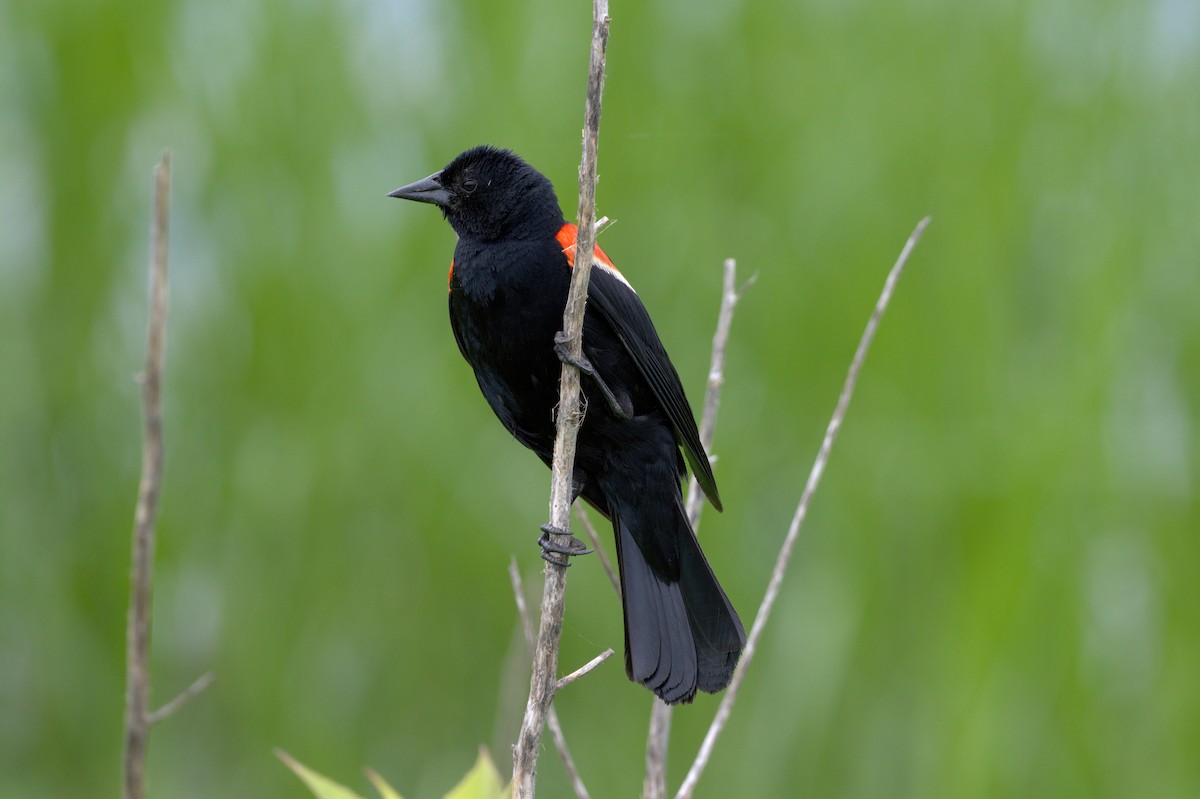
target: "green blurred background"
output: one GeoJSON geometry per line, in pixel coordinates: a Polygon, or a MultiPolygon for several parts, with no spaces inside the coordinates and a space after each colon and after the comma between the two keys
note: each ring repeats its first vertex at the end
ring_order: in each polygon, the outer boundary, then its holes
{"type": "MultiPolygon", "coordinates": [[[[1200,517],[1196,489],[1200,373],[1200,6],[1190,0],[1016,2],[615,2],[600,155],[600,211],[618,220],[601,242],[645,298],[695,403],[702,393],[725,256],[757,278],[735,322],[716,448],[725,513],[705,515],[704,545],[742,616],[751,619],[861,330],[887,270],[919,217],[934,216],[886,319],[739,704],[700,789],[703,796],[1050,797],[1196,796],[1200,789],[1200,517]]],[[[385,199],[384,192],[436,170],[460,150],[483,141],[515,148],[554,180],[573,218],[591,5],[581,2],[184,0],[4,0],[0,19],[0,797],[112,796],[118,792],[129,537],[140,462],[138,372],[143,354],[151,169],[163,146],[173,149],[171,309],[166,398],[167,468],[160,529],[152,666],[156,706],[211,668],[218,682],[151,736],[148,780],[152,797],[297,797],[305,790],[271,755],[275,746],[366,793],[361,767],[371,765],[412,798],[441,796],[487,744],[505,768],[528,683],[505,567],[515,553],[532,592],[540,585],[535,526],[545,520],[549,472],[507,436],[485,405],[447,327],[444,283],[454,235],[432,209],[385,199]]],[[[637,794],[650,695],[627,682],[617,659],[559,697],[558,708],[586,781],[598,797],[637,794]]],[[[569,669],[622,640],[618,603],[593,558],[572,569],[562,662],[569,669]]],[[[676,785],[717,705],[709,696],[675,714],[672,784],[676,785]]],[[[568,795],[562,766],[547,752],[539,775],[543,796],[568,795]]]]}

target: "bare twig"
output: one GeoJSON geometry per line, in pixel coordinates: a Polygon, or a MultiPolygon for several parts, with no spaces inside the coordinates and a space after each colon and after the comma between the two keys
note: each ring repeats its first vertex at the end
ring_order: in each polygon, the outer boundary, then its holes
{"type": "MultiPolygon", "coordinates": [[[[700,429],[700,440],[707,453],[711,450],[724,379],[724,360],[735,308],[742,295],[757,279],[756,273],[739,288],[736,284],[736,260],[725,259],[722,296],[716,329],[714,333],[710,367],[707,382],[700,429]]],[[[698,528],[700,516],[703,506],[703,496],[694,475],[689,480],[686,508],[688,517],[694,531],[698,528]]]]}
{"type": "Polygon", "coordinates": [[[521,620],[523,633],[526,643],[531,653],[535,644],[532,627],[523,588],[523,583],[515,556],[510,559],[509,575],[519,616],[521,620]]]}
{"type": "MultiPolygon", "coordinates": [[[[567,744],[555,708],[550,706],[547,716],[547,723],[556,747],[570,780],[577,799],[590,799],[590,796],[582,780],[567,744]]],[[[516,561],[514,557],[510,562],[509,574],[526,643],[532,653],[535,644],[532,627],[525,599],[522,581],[516,561]]]]}
{"type": "Polygon", "coordinates": [[[161,385],[165,347],[167,304],[167,246],[170,172],[169,153],[165,151],[154,172],[154,207],[150,277],[149,315],[145,367],[140,379],[143,404],[143,433],[142,466],[133,533],[130,601],[127,624],[124,766],[123,796],[127,799],[141,799],[144,795],[145,760],[150,720],[148,701],[154,538],[164,456],[161,407],[161,385]]]}
{"type": "MultiPolygon", "coordinates": [[[[582,352],[581,343],[588,282],[593,260],[595,240],[595,182],[605,58],[610,23],[607,0],[593,0],[593,30],[586,98],[579,199],[578,228],[572,280],[564,313],[563,331],[568,353],[578,359],[582,352]]],[[[565,605],[566,565],[547,561],[538,644],[534,653],[530,692],[520,733],[514,751],[513,797],[530,798],[534,796],[537,759],[542,731],[555,688],[559,642],[565,605]]],[[[580,405],[580,375],[576,368],[564,364],[561,375],[550,507],[550,526],[565,531],[569,530],[572,479],[576,439],[583,415],[580,405]]],[[[569,535],[551,535],[552,542],[565,547],[572,541],[569,535]]]]}
{"type": "Polygon", "coordinates": [[[895,286],[910,255],[930,221],[930,217],[924,217],[910,235],[889,274],[856,350],[836,406],[779,553],[769,583],[749,634],[743,654],[698,753],[677,794],[675,799],[690,799],[698,781],[711,755],[714,745],[729,717],[747,668],[756,650],[756,645],[776,599],[801,526],[806,517],[809,505],[823,473],[833,444],[841,427],[861,369],[881,318],[889,303],[895,286]]]}
{"type": "Polygon", "coordinates": [[[211,671],[203,674],[192,683],[189,687],[163,706],[149,714],[148,721],[150,725],[158,724],[177,711],[193,698],[205,690],[215,679],[215,673],[211,671]]]}
{"type": "Polygon", "coordinates": [[[579,679],[589,673],[614,654],[613,648],[607,648],[587,663],[574,671],[557,680],[555,688],[556,692],[579,679]]]}
{"type": "Polygon", "coordinates": [[[619,597],[621,593],[620,583],[611,561],[604,548],[597,531],[589,516],[581,505],[576,505],[576,516],[598,557],[605,572],[619,597]]]}
{"type": "MultiPolygon", "coordinates": [[[[605,572],[619,597],[621,593],[620,583],[611,561],[605,549],[595,526],[592,522],[583,505],[577,504],[574,508],[577,521],[581,525],[605,572]]],[[[616,221],[610,222],[609,217],[604,216],[596,220],[594,227],[597,239],[601,233],[616,221]]]]}
{"type": "Polygon", "coordinates": [[[672,718],[672,707],[657,699],[653,701],[647,738],[646,755],[646,770],[643,786],[643,799],[664,799],[667,795],[667,771],[670,729],[672,718]]]}
{"type": "MultiPolygon", "coordinates": [[[[736,260],[727,258],[723,266],[724,271],[722,297],[714,336],[700,429],[700,439],[705,451],[711,451],[724,376],[724,362],[734,311],[741,296],[755,281],[754,275],[738,289],[736,282],[736,260]]],[[[655,699],[652,705],[646,752],[646,771],[643,787],[643,799],[666,799],[667,764],[672,707],[655,699]]],[[[694,531],[698,528],[703,503],[697,480],[694,475],[690,478],[686,504],[687,514],[694,531]]]]}
{"type": "Polygon", "coordinates": [[[157,710],[150,712],[148,703],[150,683],[149,662],[155,538],[155,530],[162,480],[164,453],[161,394],[166,342],[166,322],[168,307],[168,241],[170,174],[170,152],[164,151],[154,171],[154,207],[151,237],[150,289],[145,370],[137,376],[142,389],[143,423],[142,465],[132,540],[130,601],[127,620],[125,727],[123,754],[123,799],[142,799],[144,793],[146,752],[150,727],[171,715],[206,688],[216,678],[212,672],[204,674],[180,694],[157,710]]]}

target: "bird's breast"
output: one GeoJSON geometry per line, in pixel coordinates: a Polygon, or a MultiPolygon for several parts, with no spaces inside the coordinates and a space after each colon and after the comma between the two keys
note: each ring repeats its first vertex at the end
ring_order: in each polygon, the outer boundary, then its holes
{"type": "Polygon", "coordinates": [[[518,382],[528,385],[531,379],[543,382],[548,375],[557,373],[559,364],[553,352],[554,336],[561,327],[570,274],[563,255],[550,241],[550,247],[525,244],[481,247],[460,241],[454,260],[455,266],[450,287],[450,317],[464,355],[476,370],[487,369],[491,377],[507,384],[518,382]]]}

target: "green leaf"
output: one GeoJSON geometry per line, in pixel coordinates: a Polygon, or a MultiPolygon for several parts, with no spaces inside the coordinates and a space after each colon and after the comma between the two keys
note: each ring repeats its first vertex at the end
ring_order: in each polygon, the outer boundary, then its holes
{"type": "MultiPolygon", "coordinates": [[[[504,786],[500,774],[486,749],[481,747],[475,764],[463,779],[446,795],[444,799],[506,799],[511,793],[511,786],[504,786]]],[[[363,799],[358,794],[303,765],[282,750],[276,750],[276,754],[309,788],[317,799],[363,799]]],[[[367,777],[383,799],[403,799],[399,793],[394,789],[374,770],[366,768],[367,777]]]]}
{"type": "MultiPolygon", "coordinates": [[[[277,749],[276,754],[309,788],[317,799],[363,799],[361,797],[349,789],[329,779],[306,767],[282,750],[277,749]]],[[[391,798],[385,795],[385,799],[391,798]]]]}
{"type": "Polygon", "coordinates": [[[446,795],[444,799],[504,799],[511,794],[511,790],[503,785],[501,776],[486,749],[481,747],[475,765],[453,790],[446,795]]]}
{"type": "Polygon", "coordinates": [[[383,799],[402,799],[399,793],[394,790],[377,772],[370,768],[366,768],[366,775],[382,798],[383,799]]]}

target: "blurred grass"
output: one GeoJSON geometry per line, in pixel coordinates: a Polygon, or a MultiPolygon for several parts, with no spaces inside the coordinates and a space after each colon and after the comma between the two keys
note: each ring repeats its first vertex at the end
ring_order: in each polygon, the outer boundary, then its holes
{"type": "MultiPolygon", "coordinates": [[[[934,217],[881,331],[759,659],[701,790],[709,796],[1178,796],[1200,789],[1200,612],[1197,471],[1200,128],[1200,13],[1173,0],[1002,5],[664,2],[615,6],[600,160],[600,211],[616,219],[603,244],[644,296],[694,399],[701,393],[724,256],[760,277],[736,318],[716,449],[726,514],[705,516],[704,545],[743,616],[751,616],[856,341],[886,270],[918,217],[934,217]]],[[[169,797],[300,795],[271,753],[275,745],[363,792],[360,767],[370,763],[408,796],[435,796],[467,769],[482,741],[504,762],[527,683],[504,566],[515,551],[531,583],[549,476],[491,418],[447,331],[444,282],[453,235],[434,213],[385,201],[383,192],[437,169],[462,148],[484,141],[514,147],[553,178],[572,216],[589,19],[588,4],[183,2],[0,3],[0,771],[0,796],[95,795],[118,785],[127,560],[139,451],[135,373],[141,361],[151,166],[164,145],[174,150],[171,328],[167,370],[167,458],[155,615],[154,696],[161,703],[209,668],[219,681],[152,736],[150,793],[169,797]]],[[[596,795],[631,795],[639,784],[648,697],[612,665],[560,697],[560,713],[585,778],[596,795]]],[[[595,564],[573,570],[562,661],[575,665],[621,640],[619,609],[595,564]]],[[[675,715],[674,773],[678,779],[716,705],[709,697],[675,715]]],[[[561,767],[548,755],[540,773],[546,796],[567,791],[561,767]]]]}

